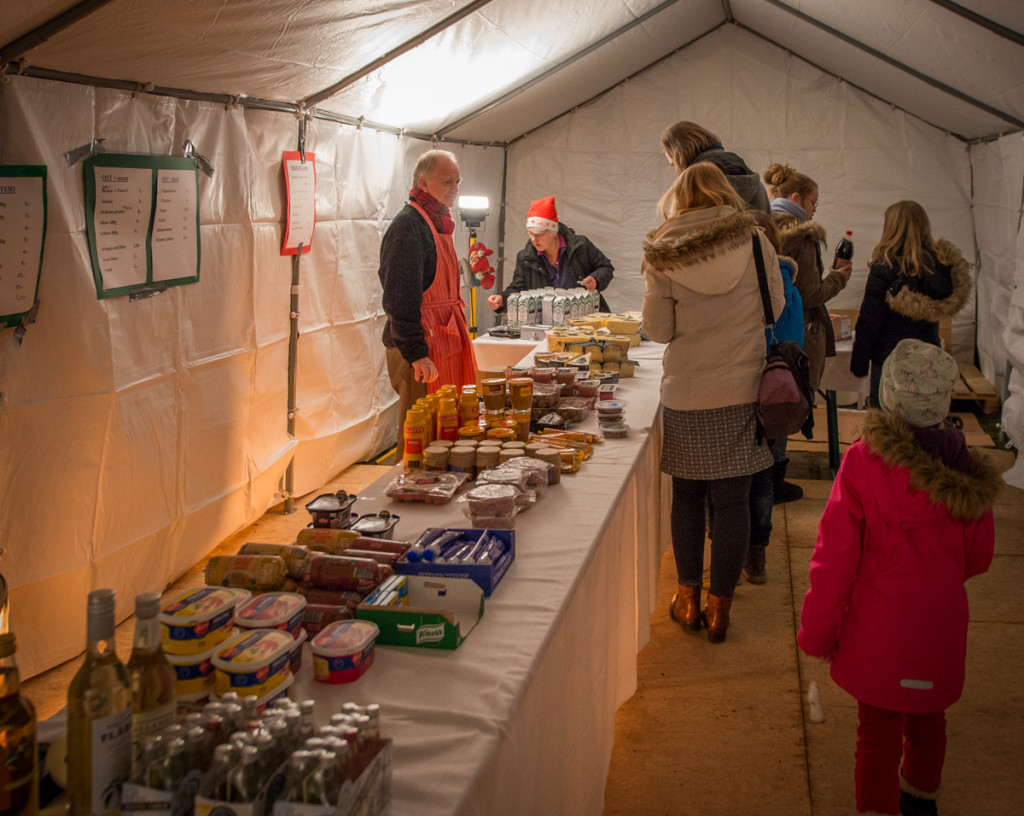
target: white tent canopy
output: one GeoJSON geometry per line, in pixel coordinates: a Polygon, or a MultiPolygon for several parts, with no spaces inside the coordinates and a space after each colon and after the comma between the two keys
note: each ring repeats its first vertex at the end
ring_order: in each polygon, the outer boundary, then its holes
{"type": "MultiPolygon", "coordinates": [[[[639,242],[657,222],[653,206],[673,176],[658,147],[663,127],[682,118],[705,124],[758,171],[779,160],[815,178],[822,192],[818,218],[831,234],[854,229],[856,274],[835,305],[856,308],[886,205],[910,197],[926,206],[936,234],[954,241],[975,265],[976,296],[954,323],[954,354],[978,365],[1008,398],[1002,423],[1018,447],[1024,440],[1024,241],[1020,227],[1024,170],[1024,4],[995,0],[865,0],[853,4],[818,0],[418,0],[183,0],[172,5],[124,0],[8,4],[0,24],[0,164],[47,166],[48,218],[36,319],[22,335],[0,330],[0,569],[10,584],[22,672],[29,675],[74,655],[84,643],[84,597],[96,585],[117,588],[120,616],[129,614],[134,593],[162,588],[219,542],[283,498],[285,470],[293,462],[296,495],[315,489],[344,467],[383,450],[396,418],[379,338],[382,322],[376,266],[380,237],[405,198],[415,157],[434,142],[458,154],[465,193],[490,196],[490,215],[479,234],[508,280],[530,200],[555,194],[561,219],[592,239],[617,266],[607,299],[616,310],[640,306],[639,242]],[[65,162],[65,151],[100,140],[106,152],[180,156],[186,138],[215,167],[213,177],[200,176],[201,280],[146,299],[97,298],[89,258],[82,170],[65,162]],[[281,256],[283,193],[281,154],[300,145],[317,156],[317,224],[312,250],[301,262],[295,434],[286,432],[291,261],[281,256]]],[[[467,247],[468,233],[459,225],[456,246],[467,247]]]]}

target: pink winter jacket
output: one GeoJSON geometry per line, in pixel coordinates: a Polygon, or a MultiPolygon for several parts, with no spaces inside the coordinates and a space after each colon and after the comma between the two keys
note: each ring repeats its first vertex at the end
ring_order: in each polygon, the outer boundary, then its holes
{"type": "Polygon", "coordinates": [[[987,458],[973,454],[970,473],[953,470],[918,447],[907,423],[884,411],[871,411],[866,419],[863,436],[846,451],[824,512],[810,566],[810,589],[804,598],[798,642],[806,654],[831,659],[831,678],[859,701],[891,711],[918,713],[943,710],[959,698],[963,689],[969,611],[964,582],[989,568],[995,547],[992,507],[1001,479],[987,458]]]}

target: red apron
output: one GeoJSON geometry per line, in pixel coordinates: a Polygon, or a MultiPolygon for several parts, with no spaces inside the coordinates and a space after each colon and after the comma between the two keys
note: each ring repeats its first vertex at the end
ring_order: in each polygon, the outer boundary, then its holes
{"type": "Polygon", "coordinates": [[[452,237],[438,233],[426,212],[413,200],[409,204],[420,213],[430,228],[436,245],[437,263],[434,282],[422,295],[421,318],[430,358],[439,372],[439,377],[428,385],[428,393],[436,392],[443,384],[467,385],[476,382],[476,362],[464,311],[465,305],[461,297],[461,282],[459,264],[452,237]]]}

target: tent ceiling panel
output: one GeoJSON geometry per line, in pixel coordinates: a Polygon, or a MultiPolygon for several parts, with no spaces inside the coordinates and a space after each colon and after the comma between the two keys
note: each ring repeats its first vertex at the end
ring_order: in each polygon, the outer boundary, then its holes
{"type": "Polygon", "coordinates": [[[479,112],[445,133],[449,138],[489,141],[503,141],[529,131],[598,95],[609,88],[718,26],[724,21],[720,0],[700,0],[696,2],[671,4],[650,18],[576,59],[568,58],[554,71],[531,82],[529,86],[507,92],[495,102],[484,105],[479,112]]]}
{"type": "Polygon", "coordinates": [[[854,45],[828,34],[811,24],[764,0],[730,0],[737,21],[797,55],[935,126],[966,138],[978,138],[1013,129],[1013,125],[979,108],[871,55],[854,45]]]}
{"type": "Polygon", "coordinates": [[[1007,0],[956,0],[956,4],[1020,34],[1024,34],[1024,3],[1007,0]]]}
{"type": "Polygon", "coordinates": [[[77,4],[77,0],[36,0],[36,2],[9,2],[4,4],[2,21],[0,25],[0,45],[4,45],[28,34],[50,21],[77,4]]]}
{"type": "Polygon", "coordinates": [[[905,0],[899,4],[886,0],[860,0],[855,4],[838,4],[829,0],[787,0],[786,4],[798,7],[800,11],[911,68],[1020,120],[1024,120],[1024,49],[1019,45],[928,0],[905,0]]]}
{"type": "Polygon", "coordinates": [[[213,3],[208,0],[178,0],[174,4],[113,1],[25,55],[33,64],[60,71],[211,93],[241,94],[275,100],[293,101],[310,95],[338,81],[453,13],[452,0],[235,0],[213,3]]]}
{"type": "MultiPolygon", "coordinates": [[[[554,68],[567,59],[659,7],[665,0],[618,1],[602,3],[598,14],[590,0],[494,0],[479,11],[458,22],[425,43],[400,56],[322,103],[324,109],[430,135],[453,123],[523,83],[554,68]]],[[[608,66],[600,65],[594,81],[598,91],[610,86],[608,66]]],[[[502,133],[503,140],[522,132],[520,125],[513,123],[511,132],[502,133]]],[[[700,0],[699,7],[716,6],[721,17],[719,3],[700,0]]],[[[474,140],[485,141],[474,128],[468,128],[474,140]]],[[[563,104],[558,113],[571,105],[563,104]]]]}

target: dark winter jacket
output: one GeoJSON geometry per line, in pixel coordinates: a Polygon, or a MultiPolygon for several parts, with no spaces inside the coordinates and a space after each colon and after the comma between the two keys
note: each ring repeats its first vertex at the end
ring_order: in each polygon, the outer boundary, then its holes
{"type": "Polygon", "coordinates": [[[422,324],[421,311],[423,294],[434,282],[437,263],[437,251],[430,227],[419,212],[406,204],[388,227],[381,244],[378,275],[383,289],[382,304],[387,318],[382,333],[383,344],[387,347],[396,347],[409,364],[430,355],[422,324]]]}
{"type": "Polygon", "coordinates": [[[782,254],[795,259],[798,270],[795,283],[801,294],[805,329],[816,323],[820,326],[825,338],[825,356],[835,356],[835,343],[830,316],[825,303],[845,287],[847,280],[838,272],[831,272],[823,278],[823,266],[821,256],[821,246],[826,240],[825,228],[813,221],[800,221],[794,216],[784,212],[773,211],[772,215],[782,240],[782,254]]]}
{"type": "Polygon", "coordinates": [[[720,147],[714,147],[695,156],[690,165],[700,162],[709,162],[719,168],[726,176],[731,185],[740,197],[752,208],[770,212],[770,204],[768,196],[757,173],[751,170],[739,156],[720,147]]]}
{"type": "MultiPolygon", "coordinates": [[[[574,230],[563,223],[559,223],[559,233],[566,241],[566,262],[575,281],[580,282],[588,276],[594,277],[599,292],[605,289],[613,278],[614,267],[607,257],[585,236],[577,234],[574,230]]],[[[524,248],[517,255],[513,281],[502,293],[503,305],[497,312],[504,311],[511,293],[551,286],[546,266],[529,240],[524,248]]],[[[600,301],[601,311],[610,311],[602,294],[600,301]]]]}
{"type": "Polygon", "coordinates": [[[939,320],[951,317],[961,310],[969,298],[971,287],[968,265],[957,248],[947,240],[941,239],[934,243],[934,253],[927,251],[925,257],[931,272],[913,276],[904,275],[896,269],[880,264],[871,266],[857,323],[850,369],[855,376],[867,376],[870,364],[881,366],[900,340],[913,338],[939,346],[939,320]]]}
{"type": "MultiPolygon", "coordinates": [[[[918,713],[943,710],[960,697],[964,680],[969,613],[964,581],[989,569],[994,549],[993,503],[1000,488],[1001,476],[984,454],[968,452],[969,467],[966,472],[930,454],[916,442],[913,427],[886,411],[869,411],[862,436],[845,453],[822,518],[810,565],[810,588],[803,601],[798,643],[806,654],[831,659],[832,680],[858,700],[891,711],[918,713]]],[[[960,430],[944,429],[958,443],[938,446],[950,450],[950,461],[961,459],[966,444],[960,430]]]]}

